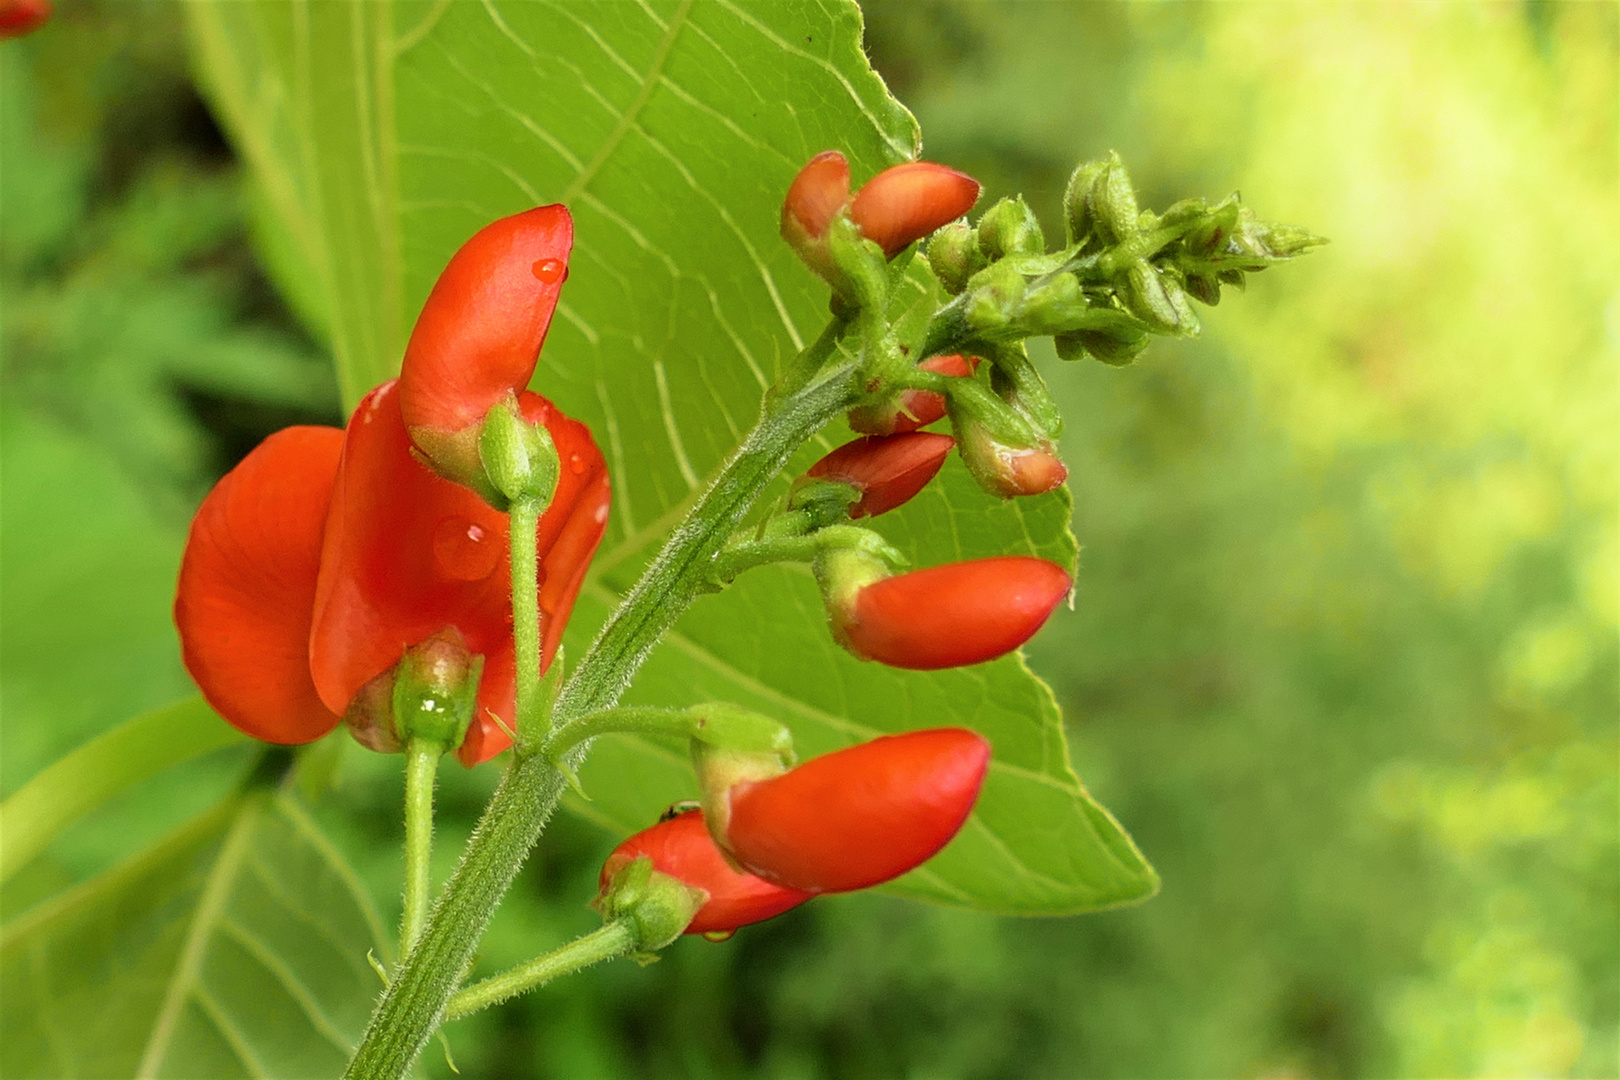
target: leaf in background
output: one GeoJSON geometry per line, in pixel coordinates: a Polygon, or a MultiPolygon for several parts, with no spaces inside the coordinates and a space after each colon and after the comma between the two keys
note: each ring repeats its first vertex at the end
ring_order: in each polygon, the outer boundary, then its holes
{"type": "Polygon", "coordinates": [[[138,856],[40,907],[8,926],[0,940],[0,977],[7,989],[0,1015],[0,1071],[9,1076],[256,1076],[320,1077],[341,1071],[370,1011],[379,983],[366,958],[367,949],[386,956],[386,934],[353,875],[292,797],[260,789],[231,798],[138,856]]]}
{"type": "MultiPolygon", "coordinates": [[[[566,202],[575,214],[577,248],[534,385],[597,432],[615,482],[613,521],[590,590],[575,616],[574,657],[652,550],[755,420],[763,389],[826,321],[826,290],[777,239],[780,198],[803,161],[828,146],[845,151],[857,182],[917,152],[917,126],[871,70],[861,50],[859,10],[851,3],[734,3],[293,5],[192,3],[193,35],[212,94],[286,232],[276,251],[284,272],[327,283],[327,311],[346,401],[394,373],[410,318],[455,247],[490,220],[539,203],[566,202]]],[[[1060,718],[1047,690],[1014,659],[968,671],[918,675],[858,664],[832,645],[809,577],[773,570],[696,605],[634,686],[634,701],[685,704],[703,696],[767,706],[791,722],[809,753],[901,728],[965,723],[991,737],[998,762],[973,824],[940,861],[899,888],[921,895],[1002,910],[1064,913],[1143,897],[1155,887],[1151,869],[1070,772],[1060,718]]],[[[1038,552],[1072,565],[1067,499],[994,505],[954,467],[952,477],[886,527],[918,565],[1010,551],[1038,552]]],[[[646,744],[601,760],[591,772],[599,807],[620,828],[639,827],[689,783],[684,767],[646,744]]],[[[806,464],[843,434],[831,433],[801,456],[806,464]]]]}

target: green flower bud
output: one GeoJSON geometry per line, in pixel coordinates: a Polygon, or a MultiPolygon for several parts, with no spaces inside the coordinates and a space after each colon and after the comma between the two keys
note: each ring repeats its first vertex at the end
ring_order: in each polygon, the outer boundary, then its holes
{"type": "Polygon", "coordinates": [[[1112,366],[1127,366],[1148,346],[1150,336],[1146,328],[1123,313],[1099,311],[1094,313],[1090,327],[1055,336],[1054,342],[1059,356],[1065,360],[1078,360],[1089,356],[1112,366]]]}
{"type": "Polygon", "coordinates": [[[1051,277],[1037,288],[1027,291],[1017,312],[1017,325],[1023,335],[1038,336],[1058,333],[1071,327],[1088,312],[1089,305],[1076,278],[1071,274],[1064,273],[1051,277]]]}
{"type": "Polygon", "coordinates": [[[1215,276],[1196,274],[1188,275],[1185,285],[1186,290],[1192,297],[1209,306],[1217,306],[1220,301],[1220,283],[1215,276]]]}
{"type": "Polygon", "coordinates": [[[972,276],[988,264],[981,250],[977,230],[963,220],[948,224],[937,231],[927,245],[926,257],[933,272],[947,292],[952,295],[960,294],[972,276]]]}
{"type": "Polygon", "coordinates": [[[1129,240],[1137,234],[1139,210],[1134,189],[1124,165],[1117,152],[1111,152],[1102,171],[1095,178],[1088,197],[1089,209],[1096,219],[1098,233],[1104,241],[1111,244],[1129,240]]]}
{"type": "Polygon", "coordinates": [[[1090,195],[1093,187],[1098,178],[1108,166],[1109,160],[1105,158],[1081,164],[1072,174],[1065,191],[1064,204],[1068,244],[1073,245],[1084,245],[1095,236],[1096,216],[1090,205],[1090,195]]]}
{"type": "Polygon", "coordinates": [[[1022,272],[1008,263],[1003,262],[992,265],[975,276],[965,297],[967,301],[964,314],[967,326],[977,334],[992,337],[1005,330],[1019,311],[1027,286],[1026,280],[1022,272]]]}
{"type": "Polygon", "coordinates": [[[1044,237],[1037,218],[1020,196],[1000,200],[981,217],[978,226],[979,246],[985,256],[992,261],[1009,256],[1039,254],[1045,253],[1044,237]]]}
{"type": "Polygon", "coordinates": [[[1197,332],[1199,325],[1182,288],[1146,260],[1137,260],[1128,270],[1120,291],[1121,300],[1129,312],[1150,325],[1164,331],[1189,336],[1197,332]]]}

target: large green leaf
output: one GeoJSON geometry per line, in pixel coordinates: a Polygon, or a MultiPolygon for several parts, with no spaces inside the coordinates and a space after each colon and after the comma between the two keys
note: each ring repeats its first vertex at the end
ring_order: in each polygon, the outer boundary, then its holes
{"type": "Polygon", "coordinates": [[[366,958],[368,949],[387,956],[383,930],[357,880],[291,796],[261,789],[232,797],[145,852],[8,924],[0,941],[0,981],[6,989],[0,1012],[0,1072],[17,1080],[34,1077],[316,1077],[340,1073],[368,1016],[380,985],[366,958]]]}
{"type": "MultiPolygon", "coordinates": [[[[348,401],[394,372],[408,323],[451,251],[488,220],[541,202],[567,202],[577,221],[571,276],[534,385],[598,433],[614,479],[611,530],[576,618],[573,656],[634,578],[636,570],[755,420],[762,390],[826,319],[826,290],[776,238],[780,198],[799,165],[822,148],[842,148],[858,181],[918,151],[916,124],[874,75],[861,50],[859,9],[845,0],[736,4],[727,2],[290,4],[193,4],[195,39],[213,97],[262,181],[266,203],[284,224],[272,251],[295,294],[317,282],[323,295],[302,305],[328,322],[348,401]]],[[[1059,913],[1121,902],[1151,893],[1155,878],[1118,826],[1088,798],[1069,768],[1060,717],[1046,689],[1014,658],[960,673],[914,674],[857,664],[830,644],[813,586],[803,574],[764,571],[695,606],[634,685],[633,700],[676,704],[711,698],[761,704],[789,719],[808,753],[900,728],[966,723],[992,738],[996,765],[973,823],[939,860],[899,886],[916,894],[1000,910],[1059,913]]],[[[954,466],[944,482],[885,527],[919,565],[1014,550],[1074,563],[1065,497],[994,506],[954,466]]],[[[604,747],[588,776],[598,812],[622,829],[639,825],[689,784],[681,765],[650,743],[604,747]]],[[[832,445],[830,431],[801,460],[832,445]]]]}

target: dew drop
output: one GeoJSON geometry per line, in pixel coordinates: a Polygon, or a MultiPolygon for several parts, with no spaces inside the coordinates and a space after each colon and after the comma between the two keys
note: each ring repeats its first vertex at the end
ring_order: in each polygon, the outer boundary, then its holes
{"type": "Polygon", "coordinates": [[[569,455],[568,463],[571,472],[576,475],[582,475],[587,471],[587,467],[580,453],[574,452],[569,455]]]}
{"type": "Polygon", "coordinates": [[[501,558],[500,544],[482,526],[462,518],[451,517],[444,520],[435,528],[432,542],[435,559],[444,575],[454,580],[475,581],[488,577],[495,569],[501,558]]]}
{"type": "Polygon", "coordinates": [[[543,259],[533,263],[532,270],[535,277],[544,284],[550,285],[559,284],[567,278],[567,264],[560,259],[543,259]]]}
{"type": "Polygon", "coordinates": [[[734,930],[714,930],[702,932],[701,936],[708,941],[717,943],[726,941],[733,937],[735,932],[734,930]]]}

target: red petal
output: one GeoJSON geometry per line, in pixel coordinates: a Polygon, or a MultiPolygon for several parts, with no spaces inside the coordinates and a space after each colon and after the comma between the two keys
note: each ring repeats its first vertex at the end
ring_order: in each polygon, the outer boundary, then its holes
{"type": "Polygon", "coordinates": [[[832,219],[849,201],[849,169],[845,157],[835,149],[818,153],[798,173],[789,188],[782,207],[782,233],[790,241],[821,238],[832,219]]]}
{"type": "Polygon", "coordinates": [[[811,898],[808,892],[782,887],[732,868],[711,839],[700,811],[688,811],[624,840],[607,859],[601,872],[600,885],[605,890],[619,869],[642,854],[652,859],[655,870],[706,891],[710,897],[684,932],[689,933],[725,932],[771,918],[811,898]]]}
{"type": "Polygon", "coordinates": [[[174,615],[180,633],[183,661],[212,707],[238,730],[273,743],[300,744],[319,738],[338,724],[339,716],[323,705],[310,676],[308,647],[323,529],[343,440],[340,430],[322,427],[292,427],[270,436],[219,482],[202,503],[191,526],[180,573],[174,615]]]}
{"type": "Polygon", "coordinates": [[[816,892],[843,892],[872,886],[893,879],[930,859],[957,833],[976,802],[988,764],[991,746],[979,735],[961,728],[943,728],[883,737],[812,760],[776,778],[738,785],[731,790],[727,848],[743,867],[779,885],[816,892]]]}
{"type": "MultiPolygon", "coordinates": [[[[511,744],[494,717],[512,727],[515,713],[508,518],[466,488],[437,476],[414,457],[400,414],[396,383],[386,383],[367,395],[351,418],[326,530],[309,652],[315,683],[328,706],[340,712],[364,684],[393,666],[406,648],[447,627],[456,627],[472,651],[485,657],[477,714],[458,755],[468,766],[489,758],[511,744]]],[[[554,500],[540,520],[537,541],[541,580],[542,668],[549,664],[590,559],[605,529],[608,489],[605,466],[586,426],[561,414],[545,399],[527,392],[519,397],[525,417],[545,424],[559,450],[562,468],[554,500]]]]}
{"type": "Polygon", "coordinates": [[[851,206],[851,216],[866,237],[877,242],[890,258],[908,245],[967,213],[978,198],[981,186],[973,178],[939,164],[928,162],[911,162],[884,170],[866,184],[856,195],[851,206]]]}
{"type": "MultiPolygon", "coordinates": [[[[900,395],[897,408],[892,404],[875,408],[852,409],[847,416],[852,430],[865,434],[886,435],[911,432],[941,419],[948,409],[943,394],[920,390],[907,390],[900,395]]],[[[979,357],[966,358],[960,355],[945,355],[930,358],[917,365],[919,369],[951,377],[966,377],[972,375],[981,361],[979,357]]]]}
{"type": "Polygon", "coordinates": [[[0,40],[23,36],[37,29],[49,19],[52,13],[51,0],[0,0],[0,40]]]}
{"type": "Polygon", "coordinates": [[[861,499],[850,508],[850,517],[875,516],[902,505],[920,491],[937,473],[954,444],[954,439],[943,434],[914,432],[889,436],[870,436],[850,442],[834,450],[809,468],[805,475],[852,484],[862,492],[861,499]]]}
{"type": "Polygon", "coordinates": [[[835,634],[856,655],[902,669],[929,670],[968,665],[999,657],[1019,647],[1041,627],[1072,584],[1069,575],[1054,563],[1028,556],[1006,556],[944,565],[885,578],[860,589],[852,616],[834,624],[835,634]]]}
{"type": "Polygon", "coordinates": [[[509,392],[527,388],[564,282],[573,241],[573,225],[566,207],[551,204],[495,221],[477,233],[456,252],[436,283],[421,312],[405,352],[400,380],[400,406],[408,425],[458,431],[481,421],[489,409],[509,392]]]}

